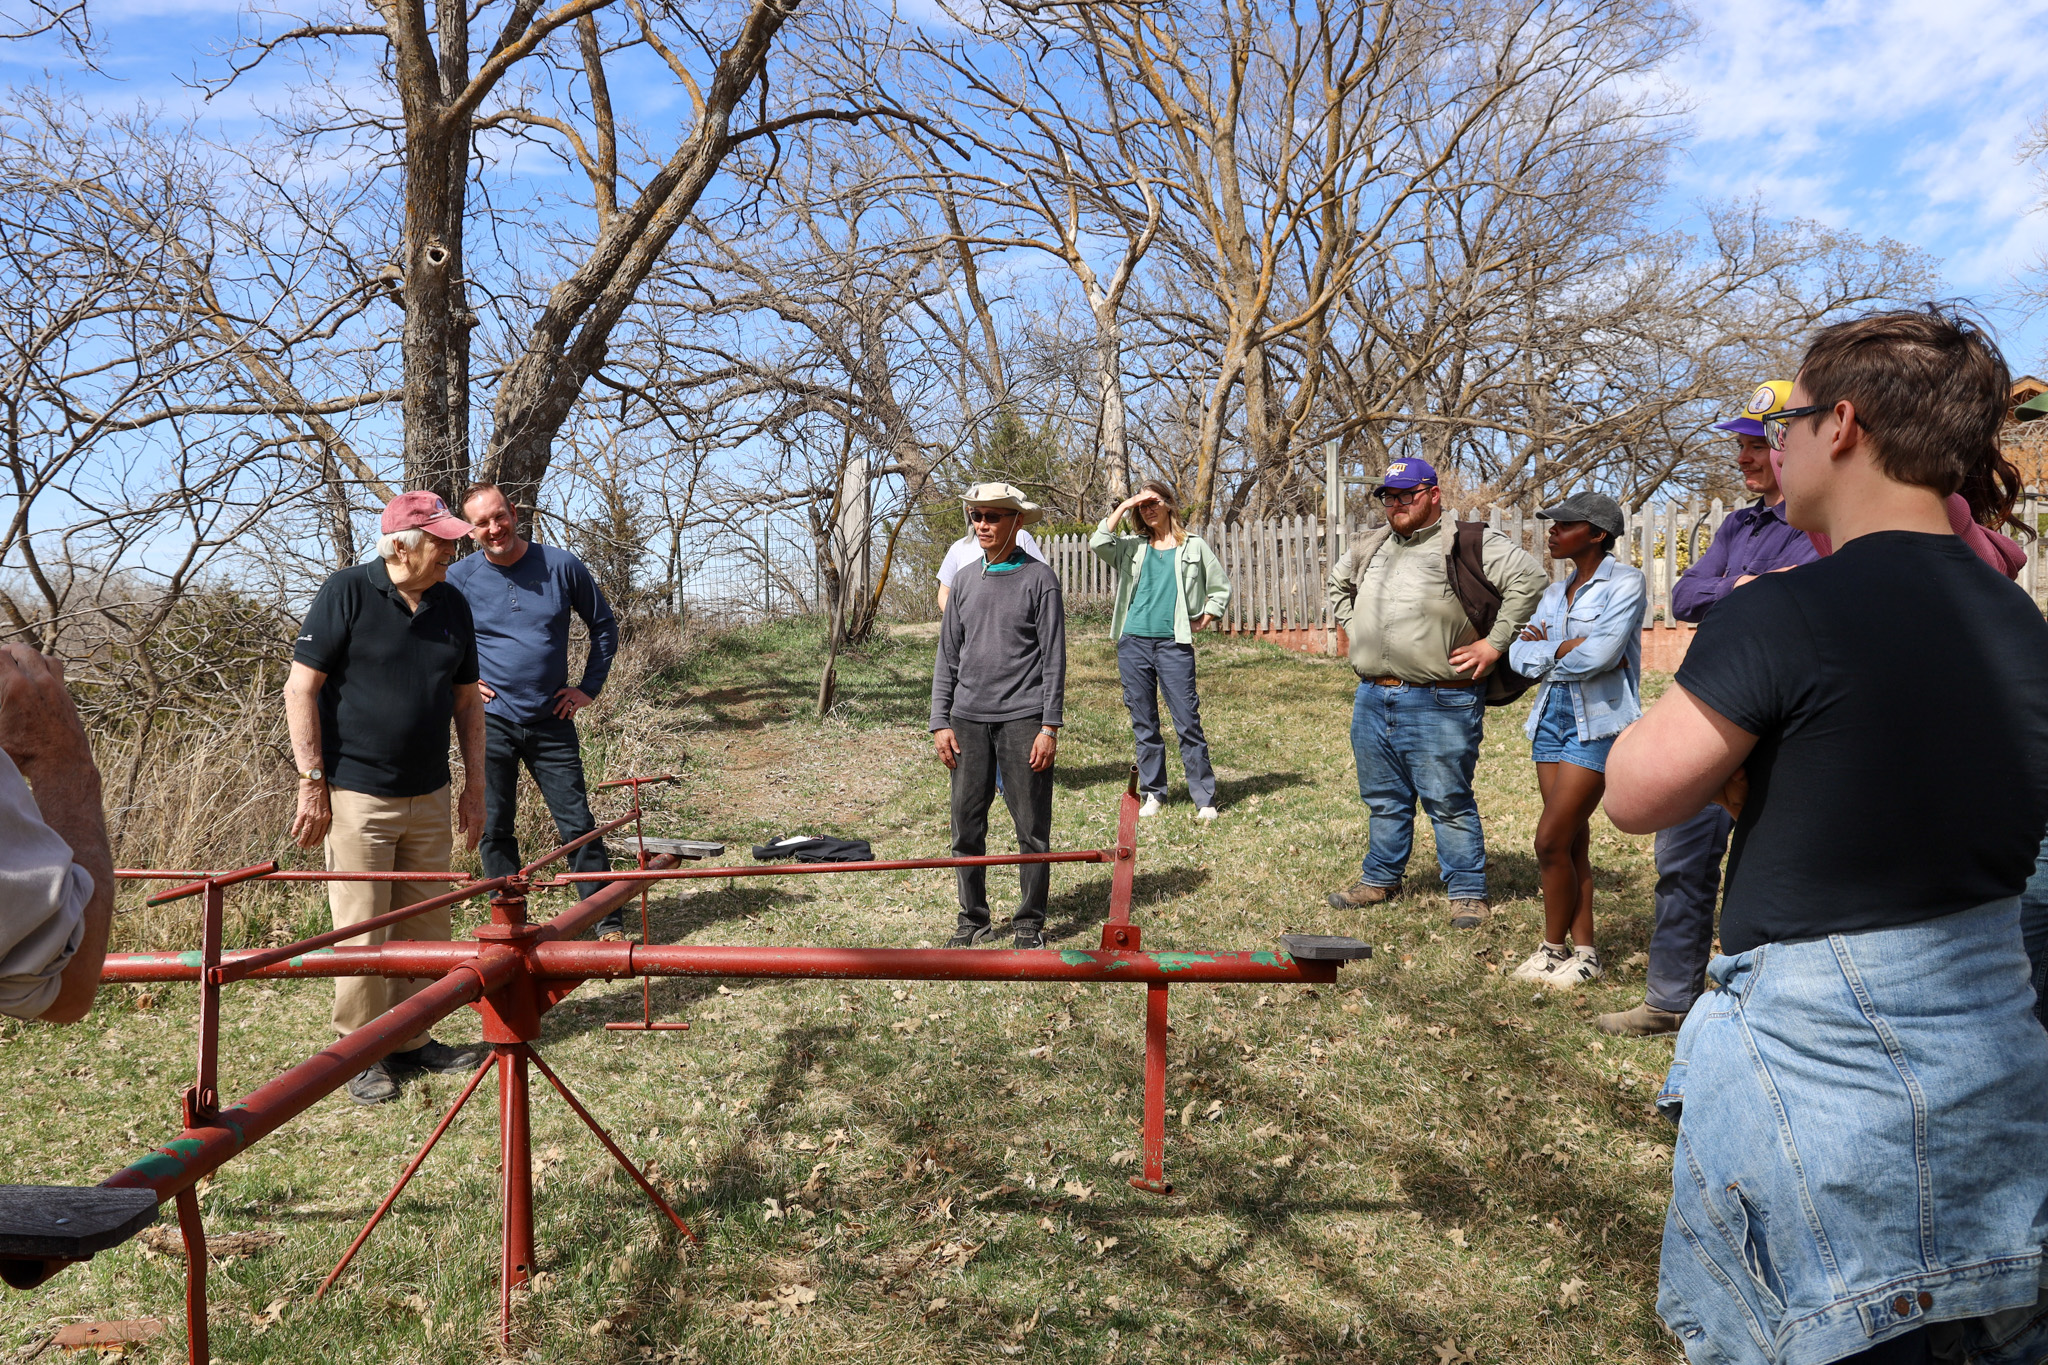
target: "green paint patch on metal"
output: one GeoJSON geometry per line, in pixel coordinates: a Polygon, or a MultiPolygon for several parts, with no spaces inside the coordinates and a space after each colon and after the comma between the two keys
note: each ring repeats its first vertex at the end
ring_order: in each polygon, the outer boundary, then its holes
{"type": "Polygon", "coordinates": [[[1114,959],[1104,962],[1104,955],[1089,951],[1068,949],[1060,951],[1063,963],[1072,966],[1094,965],[1104,967],[1110,970],[1122,969],[1128,965],[1125,961],[1114,959]]]}
{"type": "Polygon", "coordinates": [[[178,954],[176,960],[181,965],[196,968],[203,967],[203,954],[197,950],[189,950],[178,954]]]}
{"type": "Polygon", "coordinates": [[[324,947],[287,959],[287,966],[302,966],[308,957],[322,955],[333,955],[335,950],[331,947],[324,947]]]}
{"type": "Polygon", "coordinates": [[[202,1150],[204,1143],[197,1139],[175,1139],[133,1163],[132,1169],[150,1179],[165,1178],[182,1174],[188,1162],[202,1150]]]}
{"type": "Polygon", "coordinates": [[[1149,954],[1161,970],[1169,972],[1183,970],[1193,966],[1213,963],[1218,960],[1215,954],[1189,953],[1162,953],[1149,954]]]}
{"type": "Polygon", "coordinates": [[[1257,964],[1277,968],[1283,968],[1293,963],[1291,955],[1276,953],[1269,951],[1263,951],[1250,954],[1250,960],[1257,964]]]}

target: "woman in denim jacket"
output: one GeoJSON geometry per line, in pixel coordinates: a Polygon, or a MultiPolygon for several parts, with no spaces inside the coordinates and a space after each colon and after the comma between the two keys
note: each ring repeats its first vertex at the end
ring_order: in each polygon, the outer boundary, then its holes
{"type": "Polygon", "coordinates": [[[1606,757],[1615,735],[1640,716],[1641,633],[1646,601],[1645,575],[1611,556],[1626,524],[1620,505],[1604,495],[1583,492],[1537,514],[1553,523],[1546,536],[1550,558],[1574,563],[1570,579],[1547,587],[1531,623],[1510,647],[1509,664],[1516,672],[1539,681],[1527,726],[1543,804],[1534,842],[1545,906],[1545,941],[1512,976],[1558,988],[1572,988],[1603,975],[1593,931],[1590,818],[1604,795],[1606,757]]]}
{"type": "Polygon", "coordinates": [[[1205,541],[1183,529],[1170,487],[1154,480],[1104,518],[1089,540],[1092,551],[1117,571],[1117,591],[1111,626],[1127,708],[1131,716],[1144,803],[1140,815],[1157,815],[1167,789],[1164,743],[1159,724],[1158,697],[1163,691],[1177,732],[1190,797],[1201,820],[1217,819],[1215,783],[1199,713],[1192,635],[1218,618],[1228,604],[1231,589],[1218,559],[1205,541]],[[1121,519],[1132,513],[1142,534],[1121,534],[1121,519]]]}

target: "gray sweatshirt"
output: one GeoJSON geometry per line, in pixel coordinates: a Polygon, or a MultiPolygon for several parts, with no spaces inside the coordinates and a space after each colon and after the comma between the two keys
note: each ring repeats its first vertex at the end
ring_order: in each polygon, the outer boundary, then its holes
{"type": "Polygon", "coordinates": [[[980,562],[971,562],[957,574],[940,628],[931,699],[930,730],[950,729],[955,718],[983,723],[1031,719],[1047,725],[1062,725],[1065,665],[1063,596],[1056,573],[1043,563],[1032,561],[1015,570],[986,574],[980,562]]]}

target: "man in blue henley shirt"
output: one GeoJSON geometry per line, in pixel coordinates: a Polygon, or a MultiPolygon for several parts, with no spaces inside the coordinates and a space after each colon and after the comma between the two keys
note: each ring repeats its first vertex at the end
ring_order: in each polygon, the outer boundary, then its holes
{"type": "MultiPolygon", "coordinates": [[[[447,581],[467,599],[476,624],[476,645],[486,706],[485,815],[480,854],[485,878],[513,874],[523,865],[515,832],[520,764],[533,774],[563,843],[593,831],[574,715],[597,699],[619,644],[616,619],[585,564],[563,549],[531,543],[518,536],[516,515],[502,491],[492,484],[468,489],[462,504],[481,553],[468,556],[448,569],[447,581]],[[571,611],[584,621],[591,646],[580,683],[568,684],[568,649],[571,611]]],[[[607,872],[611,864],[602,840],[593,840],[568,855],[572,872],[607,872]]],[[[624,940],[623,920],[617,910],[596,926],[600,939],[624,940]]],[[[592,895],[603,883],[581,882],[579,894],[592,895]]]]}

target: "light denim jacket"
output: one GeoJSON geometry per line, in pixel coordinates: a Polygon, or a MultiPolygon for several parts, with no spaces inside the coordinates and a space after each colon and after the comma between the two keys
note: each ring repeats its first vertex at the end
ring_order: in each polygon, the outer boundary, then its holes
{"type": "Polygon", "coordinates": [[[1563,686],[1573,708],[1578,740],[1584,744],[1611,737],[1640,717],[1641,632],[1647,600],[1646,581],[1642,571],[1605,557],[1574,601],[1567,603],[1568,581],[1548,585],[1529,624],[1547,628],[1548,640],[1514,641],[1507,660],[1515,672],[1540,682],[1525,730],[1533,739],[1552,687],[1563,686]],[[1559,643],[1580,636],[1585,640],[1561,660],[1555,654],[1559,643]]]}

